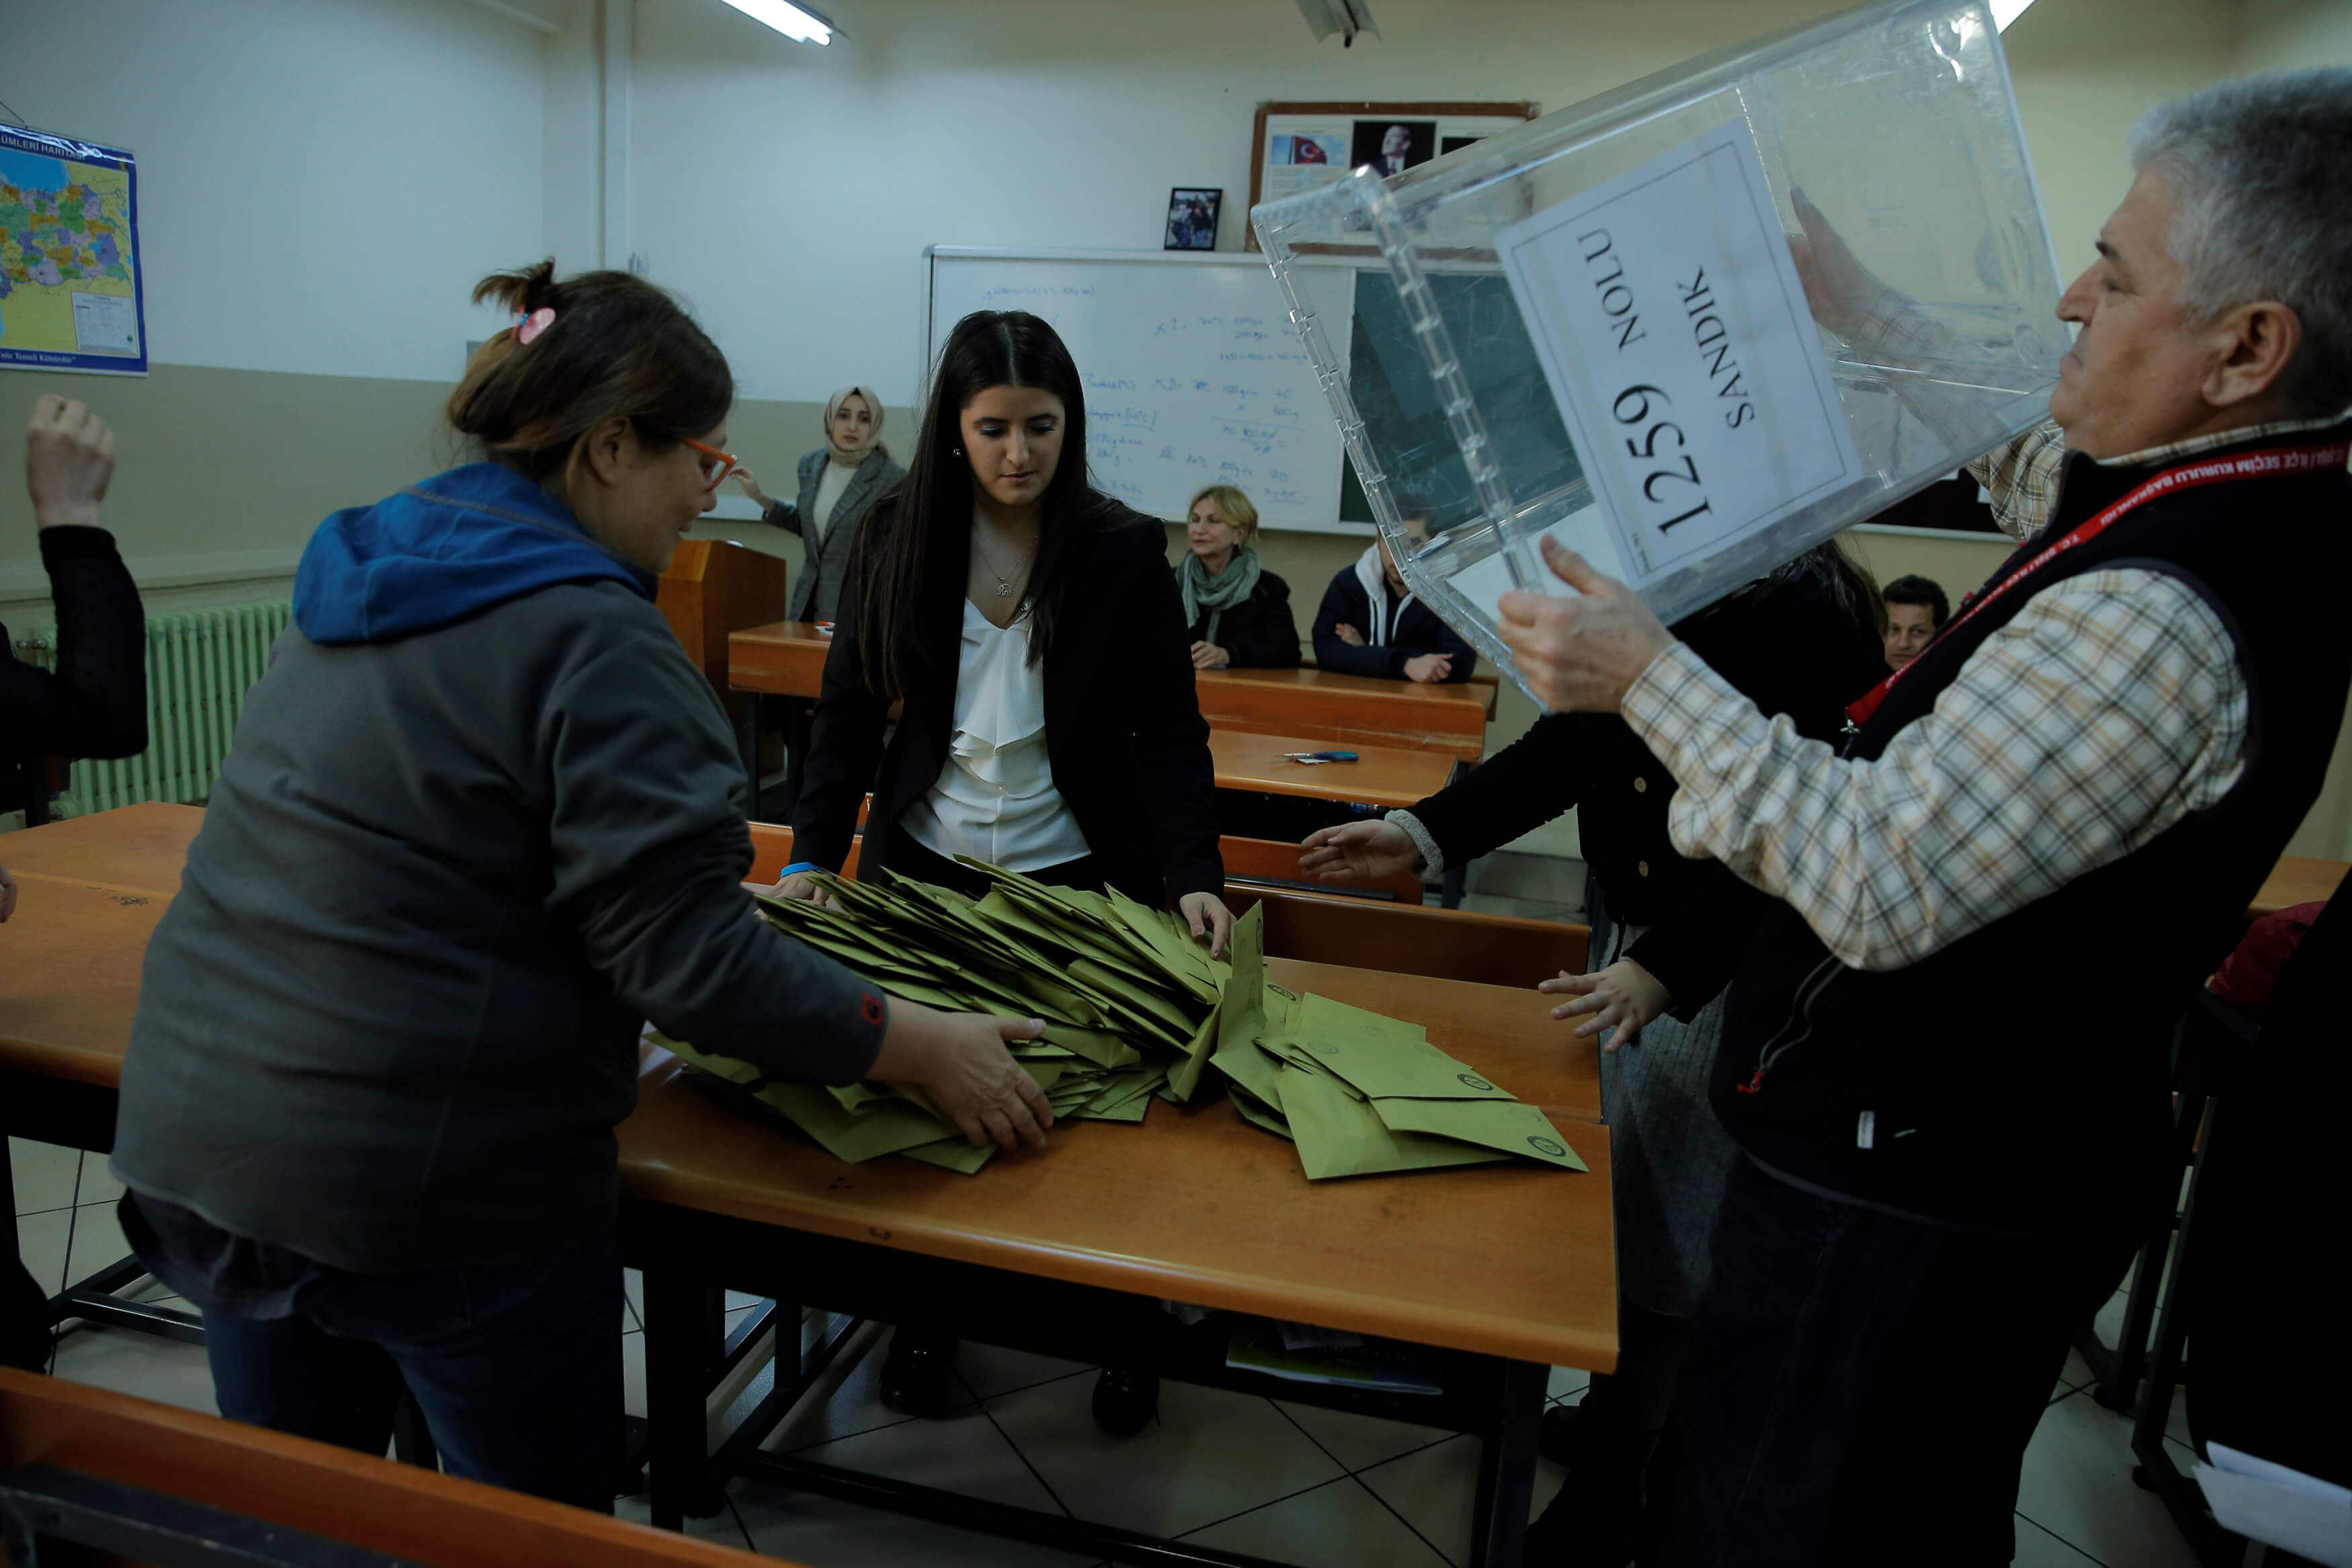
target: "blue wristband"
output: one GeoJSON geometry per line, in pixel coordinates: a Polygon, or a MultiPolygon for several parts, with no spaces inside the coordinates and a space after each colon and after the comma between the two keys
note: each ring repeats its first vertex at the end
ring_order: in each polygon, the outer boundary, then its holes
{"type": "Polygon", "coordinates": [[[817,862],[803,861],[784,867],[778,874],[777,879],[780,882],[796,873],[824,872],[829,870],[817,862]]]}

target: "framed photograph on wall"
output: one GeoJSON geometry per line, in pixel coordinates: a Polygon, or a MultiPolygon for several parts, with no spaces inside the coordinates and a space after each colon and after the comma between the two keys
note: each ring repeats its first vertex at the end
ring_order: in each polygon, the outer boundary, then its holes
{"type": "Polygon", "coordinates": [[[1163,242],[1164,250],[1212,250],[1215,249],[1223,193],[1222,188],[1178,188],[1171,189],[1163,242]]]}
{"type": "MultiPolygon", "coordinates": [[[[1339,178],[1352,169],[1368,163],[1388,177],[1536,118],[1539,107],[1533,102],[1395,102],[1309,103],[1265,102],[1256,109],[1250,198],[1251,206],[1339,178]]],[[[1255,232],[1245,229],[1247,249],[1258,248],[1255,232]]]]}

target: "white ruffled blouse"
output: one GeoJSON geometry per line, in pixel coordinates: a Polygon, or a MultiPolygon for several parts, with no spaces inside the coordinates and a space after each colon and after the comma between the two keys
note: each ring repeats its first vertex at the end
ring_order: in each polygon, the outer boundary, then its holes
{"type": "Polygon", "coordinates": [[[950,759],[930,790],[903,813],[899,825],[919,842],[944,857],[965,854],[1013,871],[1033,871],[1084,858],[1091,852],[1083,834],[1053,782],[1045,731],[1044,672],[1028,662],[1031,620],[1026,611],[1007,628],[995,627],[968,598],[964,603],[950,759]]]}

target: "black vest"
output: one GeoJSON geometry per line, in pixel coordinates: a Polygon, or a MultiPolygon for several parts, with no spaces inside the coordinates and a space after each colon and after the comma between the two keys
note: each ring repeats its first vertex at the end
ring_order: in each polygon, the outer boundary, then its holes
{"type": "MultiPolygon", "coordinates": [[[[2127,566],[2167,573],[2199,593],[2229,628],[2250,700],[2244,772],[2221,802],[2177,823],[2135,851],[1898,971],[1847,969],[1786,905],[1777,906],[1751,946],[1731,988],[1711,1100],[1731,1135],[1768,1168],[1803,1186],[1942,1224],[2000,1230],[2052,1229],[2147,1197],[2168,1124],[2171,1028],[2188,997],[2231,948],[2246,907],[2319,791],[2352,681],[2352,643],[2340,619],[2352,549],[2352,484],[2341,467],[2317,474],[2229,481],[2151,500],[1932,643],[1850,743],[1847,756],[1873,760],[1954,681],[1963,663],[2043,589],[2086,572],[2127,566]]],[[[2054,521],[2002,565],[1980,594],[2022,569],[2045,544],[2121,497],[2160,469],[2108,467],[2070,456],[2054,521]]],[[[2201,457],[2342,440],[2352,425],[2247,442],[2201,457]]]]}

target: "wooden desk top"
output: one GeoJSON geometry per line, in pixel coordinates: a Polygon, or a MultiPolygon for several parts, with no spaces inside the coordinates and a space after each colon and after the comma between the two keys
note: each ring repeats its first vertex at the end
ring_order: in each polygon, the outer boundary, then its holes
{"type": "Polygon", "coordinates": [[[457,1568],[569,1568],[583,1563],[635,1568],[677,1564],[720,1568],[752,1561],[740,1551],[414,1467],[106,1390],[0,1367],[0,1474],[43,1463],[204,1504],[290,1529],[301,1530],[403,1560],[457,1568]]]}
{"type": "Polygon", "coordinates": [[[2283,857],[2258,892],[2248,911],[2248,919],[2258,919],[2298,904],[2330,900],[2352,870],[2352,863],[2308,857],[2283,857]]]}
{"type": "MultiPolygon", "coordinates": [[[[1542,998],[1524,990],[1276,958],[1266,966],[1274,982],[1425,1024],[1431,1039],[1549,1114],[1593,1170],[1586,1176],[1513,1165],[1307,1184],[1291,1146],[1241,1122],[1227,1102],[1181,1108],[1156,1102],[1142,1126],[1079,1123],[1057,1130],[1046,1156],[1003,1156],[973,1178],[894,1158],[845,1166],[806,1141],[730,1111],[684,1082],[667,1054],[647,1051],[637,1113],[620,1128],[623,1184],[635,1197],[1039,1274],[1549,1364],[1610,1370],[1616,1347],[1607,1134],[1599,1126],[1598,1051],[1545,1018],[1542,998]]],[[[200,811],[140,808],[7,837],[10,863],[40,865],[0,944],[0,1064],[106,1085],[118,1082],[147,939],[169,895],[58,876],[75,863],[127,863],[107,833],[175,875],[200,811]]]]}
{"type": "Polygon", "coordinates": [[[1430,685],[1351,675],[1308,667],[1285,670],[1228,669],[1196,672],[1196,686],[1202,713],[1213,728],[1318,737],[1325,745],[1370,745],[1441,752],[1475,760],[1483,754],[1486,725],[1495,688],[1470,683],[1430,685]]]}
{"type": "Polygon", "coordinates": [[[1408,808],[1445,787],[1457,758],[1446,752],[1369,746],[1352,742],[1342,745],[1320,739],[1213,729],[1209,737],[1218,788],[1365,803],[1393,809],[1408,808]],[[1353,763],[1307,764],[1287,759],[1286,753],[1351,748],[1360,759],[1353,763]]]}
{"type": "Polygon", "coordinates": [[[820,694],[823,670],[832,640],[812,622],[780,622],[732,632],[728,639],[730,664],[729,678],[731,689],[813,698],[820,694]]]}
{"type": "Polygon", "coordinates": [[[1577,1175],[1516,1164],[1308,1183],[1291,1145],[1243,1122],[1226,1099],[1184,1108],[1155,1101],[1143,1125],[1074,1123],[1055,1127],[1044,1155],[1002,1155],[971,1178],[897,1157],[845,1166],[801,1136],[731,1111],[687,1082],[674,1058],[647,1047],[636,1114],[620,1129],[623,1186],[633,1197],[1034,1275],[1551,1364],[1612,1370],[1617,1352],[1608,1134],[1598,1124],[1597,1051],[1567,1041],[1530,992],[1271,959],[1270,979],[1424,1022],[1433,1040],[1547,1112],[1591,1171],[1577,1175]]]}
{"type": "Polygon", "coordinates": [[[0,836],[0,859],[20,884],[17,913],[0,932],[0,1066],[103,1087],[115,1085],[136,1008],[145,946],[178,885],[186,851],[204,818],[200,808],[151,802],[0,836]]]}
{"type": "MultiPolygon", "coordinates": [[[[204,819],[202,807],[143,802],[91,816],[56,821],[38,828],[0,835],[0,861],[22,882],[27,875],[123,888],[167,898],[177,891],[186,852],[204,819]]],[[[0,941],[16,933],[13,921],[0,935],[0,941]]]]}

